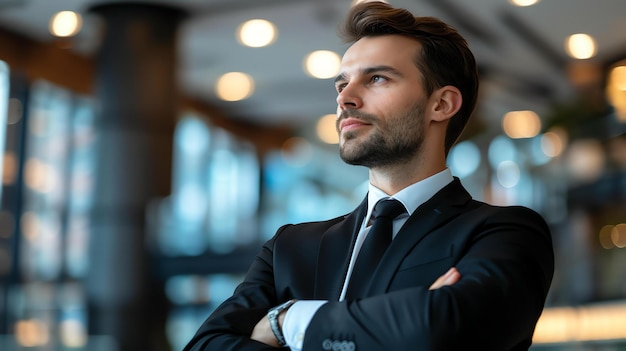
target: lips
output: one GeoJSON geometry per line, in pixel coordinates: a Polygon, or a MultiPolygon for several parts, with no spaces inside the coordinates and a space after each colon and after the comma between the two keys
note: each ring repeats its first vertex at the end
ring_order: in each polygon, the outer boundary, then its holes
{"type": "Polygon", "coordinates": [[[343,120],[342,120],[339,125],[339,129],[340,131],[349,130],[369,125],[370,124],[362,121],[362,120],[355,118],[347,118],[343,120]]]}

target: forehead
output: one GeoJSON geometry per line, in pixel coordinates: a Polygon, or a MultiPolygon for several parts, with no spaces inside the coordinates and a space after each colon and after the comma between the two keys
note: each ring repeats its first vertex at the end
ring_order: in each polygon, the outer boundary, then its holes
{"type": "Polygon", "coordinates": [[[384,36],[363,37],[348,48],[343,57],[341,65],[344,70],[351,67],[358,68],[362,66],[377,66],[382,65],[391,66],[398,69],[403,67],[408,68],[412,67],[416,69],[415,64],[415,58],[421,48],[421,44],[415,39],[401,35],[382,35],[384,36]]]}

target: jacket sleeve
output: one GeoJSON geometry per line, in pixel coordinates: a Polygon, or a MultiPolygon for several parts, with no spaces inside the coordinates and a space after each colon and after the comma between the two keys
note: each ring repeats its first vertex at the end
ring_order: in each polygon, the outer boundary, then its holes
{"type": "MultiPolygon", "coordinates": [[[[358,300],[327,303],[317,311],[306,332],[303,350],[307,351],[332,349],[332,345],[349,345],[359,351],[396,350],[445,350],[468,349],[497,350],[527,350],[530,344],[535,325],[542,311],[553,274],[554,264],[553,250],[548,227],[542,218],[533,211],[522,207],[494,208],[480,211],[480,215],[469,213],[460,221],[467,233],[463,242],[457,242],[458,257],[454,264],[462,275],[457,284],[430,291],[427,286],[403,289],[358,300]]],[[[438,231],[429,235],[450,235],[454,239],[454,234],[438,231]]]]}
{"type": "Polygon", "coordinates": [[[271,307],[278,304],[274,286],[273,267],[272,260],[275,237],[264,244],[260,252],[255,258],[243,281],[236,289],[232,296],[221,304],[208,318],[202,325],[188,344],[183,350],[187,351],[251,351],[274,350],[277,349],[250,339],[252,331],[257,322],[263,318],[271,307]]]}

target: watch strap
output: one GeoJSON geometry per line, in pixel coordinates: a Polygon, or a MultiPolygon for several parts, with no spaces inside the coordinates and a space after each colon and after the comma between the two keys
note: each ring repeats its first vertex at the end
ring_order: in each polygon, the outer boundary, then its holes
{"type": "Polygon", "coordinates": [[[278,342],[280,346],[286,346],[286,341],[281,328],[278,321],[278,318],[281,313],[293,305],[297,300],[293,299],[288,301],[270,309],[267,314],[267,317],[269,321],[271,329],[278,342]]]}

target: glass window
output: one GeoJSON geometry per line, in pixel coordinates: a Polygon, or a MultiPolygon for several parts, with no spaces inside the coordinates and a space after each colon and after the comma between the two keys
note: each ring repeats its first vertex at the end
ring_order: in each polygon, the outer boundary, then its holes
{"type": "Polygon", "coordinates": [[[158,240],[161,251],[167,255],[197,255],[207,252],[220,254],[231,252],[241,245],[247,245],[258,240],[256,222],[260,188],[260,169],[255,150],[249,143],[240,140],[223,130],[210,125],[194,115],[186,115],[179,121],[175,132],[174,149],[172,195],[161,202],[158,212],[158,240]]]}
{"type": "Polygon", "coordinates": [[[51,349],[82,348],[87,344],[87,302],[81,279],[88,273],[89,212],[92,206],[95,169],[94,110],[92,101],[44,81],[38,81],[28,88],[27,114],[22,119],[14,118],[15,122],[19,121],[24,133],[15,139],[23,139],[23,152],[14,152],[15,166],[23,164],[22,179],[13,179],[12,185],[22,186],[22,197],[18,208],[14,201],[7,213],[15,214],[13,219],[5,215],[0,217],[17,229],[16,248],[12,253],[18,256],[18,269],[21,279],[8,287],[5,300],[8,329],[14,334],[8,345],[51,349]]]}

